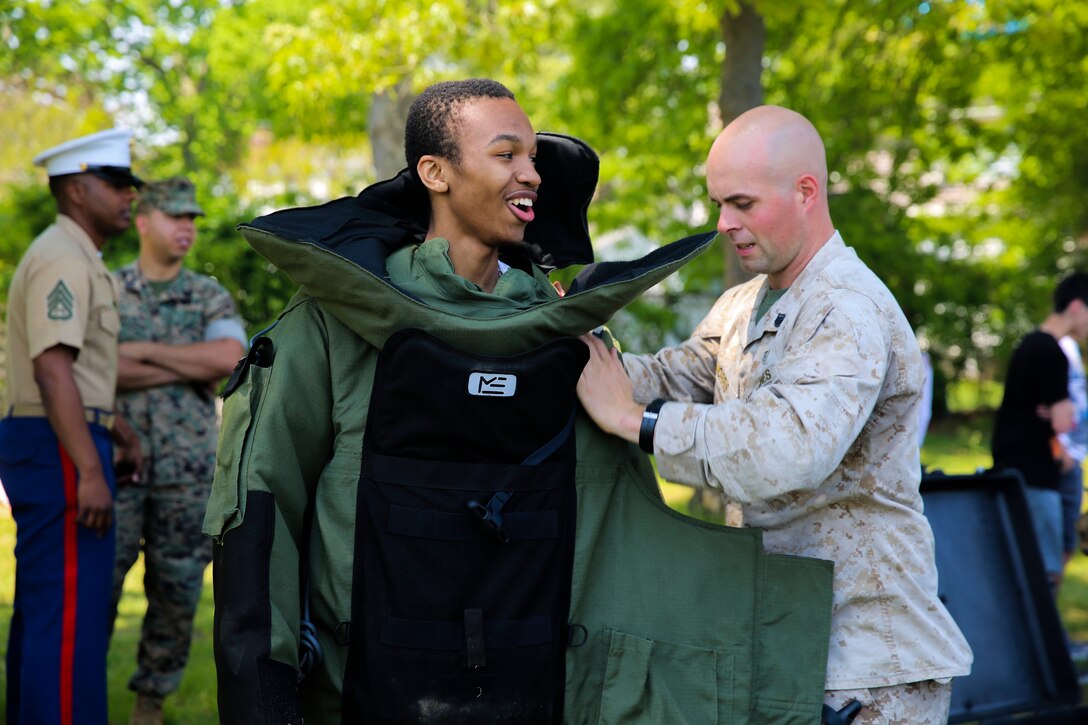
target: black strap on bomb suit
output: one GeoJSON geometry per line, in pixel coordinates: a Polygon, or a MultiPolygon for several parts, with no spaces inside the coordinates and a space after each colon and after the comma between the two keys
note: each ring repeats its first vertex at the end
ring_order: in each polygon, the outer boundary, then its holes
{"type": "Polygon", "coordinates": [[[575,385],[588,356],[585,344],[573,339],[558,340],[527,354],[503,358],[466,354],[420,331],[405,331],[390,338],[380,356],[368,415],[358,502],[352,604],[352,630],[344,688],[344,722],[561,722],[565,686],[564,655],[574,544],[575,385]]]}
{"type": "Polygon", "coordinates": [[[853,722],[860,712],[863,707],[856,699],[852,699],[840,709],[836,710],[831,706],[824,704],[822,708],[821,725],[848,725],[853,722]]]}

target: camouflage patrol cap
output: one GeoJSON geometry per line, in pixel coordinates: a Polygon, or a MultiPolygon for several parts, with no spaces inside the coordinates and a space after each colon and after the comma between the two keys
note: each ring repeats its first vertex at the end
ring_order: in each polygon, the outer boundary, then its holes
{"type": "Polygon", "coordinates": [[[191,181],[183,177],[178,177],[156,182],[149,182],[140,190],[139,207],[151,206],[170,216],[181,216],[190,214],[203,216],[204,212],[195,199],[195,188],[191,181]]]}

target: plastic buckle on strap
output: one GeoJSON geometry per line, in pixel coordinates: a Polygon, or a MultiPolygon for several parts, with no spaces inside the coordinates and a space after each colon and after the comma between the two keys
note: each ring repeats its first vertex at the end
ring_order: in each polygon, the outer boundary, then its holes
{"type": "Polygon", "coordinates": [[[476,517],[483,527],[499,541],[504,544],[509,542],[509,536],[503,528],[501,510],[512,494],[508,492],[498,492],[492,496],[486,506],[473,499],[468,502],[467,507],[476,517]]]}

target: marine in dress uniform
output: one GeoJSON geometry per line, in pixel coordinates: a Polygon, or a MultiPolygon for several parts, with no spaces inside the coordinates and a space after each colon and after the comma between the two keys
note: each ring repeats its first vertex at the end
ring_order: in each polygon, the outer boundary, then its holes
{"type": "Polygon", "coordinates": [[[129,130],[113,129],[63,143],[35,157],[34,164],[46,167],[59,212],[55,222],[34,240],[17,266],[8,295],[8,341],[6,398],[0,428],[0,470],[16,522],[16,590],[7,654],[7,723],[107,723],[106,659],[114,549],[113,506],[113,441],[124,442],[123,456],[138,466],[139,452],[115,430],[114,393],[116,384],[119,319],[116,287],[99,253],[107,240],[129,228],[134,188],[142,183],[130,171],[129,130]]]}

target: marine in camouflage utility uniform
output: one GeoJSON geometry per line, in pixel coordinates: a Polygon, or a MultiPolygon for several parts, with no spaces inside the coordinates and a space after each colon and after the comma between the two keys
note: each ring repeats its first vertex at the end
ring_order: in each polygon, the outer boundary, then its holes
{"type": "Polygon", "coordinates": [[[211,558],[211,543],[200,530],[213,475],[217,434],[214,381],[223,372],[207,371],[211,379],[193,379],[180,363],[187,352],[208,351],[209,345],[226,343],[235,353],[216,353],[227,361],[244,353],[245,333],[229,293],[217,281],[181,267],[173,279],[149,279],[151,261],[146,257],[156,212],[167,230],[164,245],[174,245],[173,257],[179,265],[195,234],[191,218],[203,213],[194,201],[192,184],[179,179],[149,185],[137,210],[141,239],[141,258],[115,272],[120,292],[122,358],[140,356],[139,364],[163,373],[175,365],[171,382],[153,384],[155,377],[136,384],[121,371],[118,404],[140,437],[146,464],[140,478],[120,487],[116,504],[118,529],[113,601],[116,612],[125,577],[143,547],[145,558],[144,586],[148,601],[139,647],[137,672],[130,681],[130,688],[142,694],[161,697],[177,689],[188,657],[195,611],[200,597],[203,574],[211,558]],[[175,361],[157,361],[130,343],[148,341],[166,344],[157,348],[162,355],[175,355],[175,361]],[[172,224],[188,228],[179,232],[172,224]]]}
{"type": "Polygon", "coordinates": [[[653,355],[623,355],[622,361],[595,352],[578,389],[584,406],[601,426],[653,450],[660,475],[666,480],[720,491],[728,501],[741,504],[744,527],[762,529],[768,552],[834,561],[834,600],[824,703],[838,710],[851,699],[863,706],[854,724],[947,722],[951,699],[950,679],[969,674],[973,653],[940,599],[932,530],[923,512],[916,428],[924,376],[921,356],[914,334],[891,292],[845,243],[833,224],[828,204],[826,152],[818,131],[800,114],[777,106],[760,106],[734,119],[715,140],[706,162],[707,193],[718,209],[717,227],[753,279],[726,291],[686,342],[653,355]]]}

